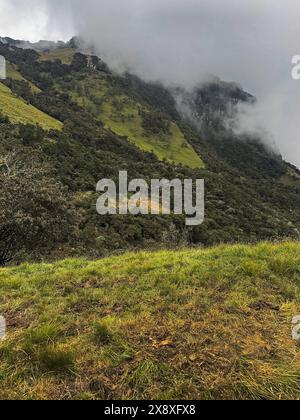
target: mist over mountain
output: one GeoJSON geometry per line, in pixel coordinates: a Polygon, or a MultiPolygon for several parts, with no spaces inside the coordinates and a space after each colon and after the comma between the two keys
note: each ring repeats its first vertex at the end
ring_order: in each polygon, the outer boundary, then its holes
{"type": "Polygon", "coordinates": [[[7,59],[7,79],[0,84],[1,148],[3,155],[18,152],[27,157],[29,146],[41,154],[55,168],[57,180],[75,194],[69,202],[81,209],[74,226],[78,235],[75,248],[83,246],[86,252],[101,255],[109,250],[155,243],[165,243],[170,236],[186,240],[190,243],[212,244],[221,241],[265,239],[299,235],[299,171],[283,160],[271,140],[266,147],[259,133],[245,134],[236,123],[236,112],[241,107],[248,107],[256,103],[256,99],[238,84],[226,82],[211,76],[209,81],[200,83],[193,89],[172,86],[167,88],[161,83],[148,82],[129,72],[120,75],[98,57],[91,54],[92,50],[75,38],[65,43],[54,44],[45,42],[36,44],[5,38],[0,43],[0,54],[7,59]],[[187,232],[180,219],[152,219],[134,218],[124,226],[121,219],[95,219],[92,192],[100,178],[118,176],[118,171],[126,167],[131,176],[147,179],[154,174],[158,178],[205,178],[207,187],[206,207],[207,217],[204,225],[187,232]]]}
{"type": "Polygon", "coordinates": [[[40,0],[14,1],[0,0],[1,12],[0,23],[2,34],[37,41],[41,39],[66,40],[77,34],[88,44],[92,44],[96,52],[114,69],[121,71],[128,70],[147,80],[160,81],[167,85],[178,85],[190,89],[207,79],[207,74],[213,74],[224,80],[237,82],[258,98],[257,106],[243,109],[238,125],[240,130],[259,134],[268,143],[270,136],[288,160],[300,165],[300,149],[299,142],[300,124],[297,113],[299,85],[291,77],[291,57],[300,52],[298,42],[300,35],[298,20],[300,5],[296,0],[289,0],[280,3],[269,0],[224,1],[190,0],[183,2],[175,0],[131,0],[124,2],[120,0],[89,0],[83,3],[77,0],[40,0]]]}

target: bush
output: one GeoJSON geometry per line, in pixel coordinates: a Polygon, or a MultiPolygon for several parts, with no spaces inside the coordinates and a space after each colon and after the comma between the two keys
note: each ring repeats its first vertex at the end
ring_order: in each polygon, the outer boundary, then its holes
{"type": "Polygon", "coordinates": [[[27,157],[18,152],[0,156],[0,264],[4,265],[20,251],[38,251],[44,248],[49,249],[59,242],[67,241],[72,234],[73,209],[69,203],[67,191],[58,181],[53,178],[51,168],[47,163],[42,161],[39,153],[33,152],[27,157]]]}
{"type": "Polygon", "coordinates": [[[140,114],[142,118],[142,125],[145,132],[145,135],[149,136],[153,135],[158,136],[166,136],[170,135],[170,121],[166,119],[162,113],[153,111],[152,112],[148,112],[140,111],[140,114]]]}

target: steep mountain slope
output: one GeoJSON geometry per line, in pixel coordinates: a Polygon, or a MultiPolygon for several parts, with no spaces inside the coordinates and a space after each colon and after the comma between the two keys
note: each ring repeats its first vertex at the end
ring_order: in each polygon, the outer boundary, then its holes
{"type": "Polygon", "coordinates": [[[22,81],[29,84],[31,88],[32,93],[40,93],[40,89],[36,87],[33,83],[29,82],[21,75],[16,66],[12,64],[9,62],[7,62],[6,65],[6,69],[7,77],[10,79],[17,81],[22,81]]]}
{"type": "Polygon", "coordinates": [[[203,133],[207,141],[220,158],[225,161],[242,174],[251,177],[263,177],[268,176],[273,178],[277,178],[287,172],[287,165],[282,159],[279,153],[276,149],[276,145],[270,144],[264,144],[262,139],[257,136],[251,135],[238,135],[230,127],[237,115],[237,110],[236,106],[241,103],[253,104],[257,100],[251,95],[244,91],[241,87],[234,83],[226,83],[220,80],[216,79],[211,82],[204,84],[196,89],[192,92],[186,92],[181,89],[174,92],[178,107],[182,114],[184,119],[192,125],[199,133],[203,133]]]}
{"type": "Polygon", "coordinates": [[[52,49],[42,52],[40,55],[40,60],[43,61],[54,61],[59,60],[64,64],[71,64],[74,56],[76,52],[77,52],[75,48],[57,48],[53,49],[52,49]]]}
{"type": "MultiPolygon", "coordinates": [[[[146,106],[141,104],[114,88],[106,74],[88,76],[83,80],[76,80],[76,91],[71,92],[72,97],[76,102],[85,107],[104,123],[104,125],[118,135],[123,136],[146,152],[152,152],[161,160],[165,159],[176,164],[181,164],[191,168],[200,168],[204,166],[200,158],[195,152],[176,123],[169,121],[161,114],[146,106]]],[[[67,88],[66,92],[70,92],[67,88]]]]}
{"type": "Polygon", "coordinates": [[[46,130],[61,130],[63,125],[61,122],[41,111],[35,107],[31,105],[26,103],[22,98],[16,97],[8,87],[0,83],[0,112],[5,116],[9,118],[12,123],[33,124],[37,124],[46,130]]]}
{"type": "Polygon", "coordinates": [[[100,256],[117,249],[136,248],[181,243],[210,245],[218,242],[253,241],[286,237],[299,238],[300,216],[299,171],[283,161],[279,154],[269,151],[258,139],[239,137],[224,126],[224,113],[231,102],[235,104],[239,101],[252,101],[253,97],[237,86],[220,82],[202,86],[191,94],[184,92],[186,102],[193,115],[192,121],[186,118],[178,101],[178,92],[171,91],[158,84],[147,83],[130,74],[118,75],[112,72],[102,60],[97,57],[77,53],[69,46],[40,53],[29,49],[23,50],[14,46],[0,43],[0,53],[13,65],[14,73],[4,82],[15,96],[63,124],[62,130],[33,134],[31,139],[20,127],[2,122],[0,133],[0,154],[16,149],[25,154],[34,149],[53,165],[58,178],[72,193],[71,199],[77,214],[76,238],[64,246],[61,252],[100,256]],[[128,170],[130,178],[165,178],[169,179],[204,178],[206,185],[206,215],[204,224],[191,229],[185,226],[184,217],[171,215],[170,217],[133,216],[121,217],[99,216],[94,209],[97,197],[94,193],[96,183],[102,178],[118,179],[118,170],[128,170]]]}
{"type": "MultiPolygon", "coordinates": [[[[146,152],[153,152],[159,159],[184,165],[191,168],[200,168],[204,166],[200,157],[193,149],[176,123],[167,119],[165,115],[158,113],[149,105],[140,103],[136,98],[132,99],[125,90],[116,85],[117,79],[109,70],[106,65],[95,57],[90,57],[85,66],[95,71],[83,74],[74,75],[71,80],[64,77],[56,80],[56,89],[71,96],[74,101],[92,113],[103,122],[106,127],[116,134],[124,137],[146,152]]],[[[41,54],[41,61],[54,61],[59,60],[64,64],[70,64],[76,52],[73,48],[60,48],[41,54]]],[[[85,64],[85,59],[81,56],[82,64],[85,64]]]]}

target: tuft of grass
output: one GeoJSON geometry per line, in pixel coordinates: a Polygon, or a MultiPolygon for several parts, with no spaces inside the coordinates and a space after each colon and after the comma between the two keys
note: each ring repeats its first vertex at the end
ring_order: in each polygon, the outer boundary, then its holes
{"type": "Polygon", "coordinates": [[[97,322],[94,327],[94,340],[97,345],[106,345],[110,343],[113,337],[113,335],[109,329],[107,325],[101,322],[97,322]]]}
{"type": "Polygon", "coordinates": [[[25,348],[29,350],[33,348],[34,346],[44,344],[48,344],[51,342],[55,341],[55,339],[59,336],[60,332],[56,326],[52,324],[46,324],[36,328],[31,328],[25,332],[25,348]]]}
{"type": "Polygon", "coordinates": [[[286,366],[272,366],[271,364],[261,363],[260,365],[259,376],[255,375],[251,376],[245,372],[244,376],[236,386],[236,390],[241,399],[256,400],[285,400],[286,395],[290,395],[290,399],[297,400],[299,399],[299,387],[300,383],[299,370],[299,364],[295,362],[295,367],[294,371],[286,366]]]}
{"type": "Polygon", "coordinates": [[[131,361],[133,356],[133,351],[129,344],[126,341],[119,337],[115,337],[113,341],[108,345],[105,348],[103,355],[104,360],[108,361],[111,367],[117,367],[124,363],[125,362],[131,361]]]}
{"type": "Polygon", "coordinates": [[[167,370],[165,366],[157,362],[150,359],[147,359],[140,363],[133,373],[129,376],[128,382],[135,391],[141,391],[150,386],[157,381],[162,382],[167,378],[167,370]]]}
{"type": "Polygon", "coordinates": [[[42,368],[49,372],[60,373],[70,373],[74,367],[74,356],[72,352],[68,350],[63,350],[54,346],[50,346],[40,350],[37,356],[37,360],[40,364],[42,368]]]}

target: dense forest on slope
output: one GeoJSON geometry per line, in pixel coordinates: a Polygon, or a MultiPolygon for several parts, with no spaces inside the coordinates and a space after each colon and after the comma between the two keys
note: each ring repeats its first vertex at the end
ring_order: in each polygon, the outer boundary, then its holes
{"type": "Polygon", "coordinates": [[[0,230],[1,249],[12,248],[17,241],[20,258],[71,255],[101,256],[118,250],[186,244],[195,245],[210,245],[223,242],[251,242],[263,239],[298,238],[300,229],[300,208],[299,171],[283,161],[277,153],[269,151],[258,139],[238,137],[222,124],[226,103],[254,100],[239,87],[221,82],[213,82],[196,90],[192,96],[185,97],[201,127],[185,118],[178,107],[175,93],[158,84],[147,83],[132,74],[116,75],[100,58],[79,53],[73,48],[58,48],[45,53],[0,43],[0,54],[5,57],[10,67],[7,80],[0,83],[0,188],[6,188],[1,201],[2,216],[0,230]],[[130,178],[143,178],[148,181],[152,178],[204,178],[206,186],[206,215],[204,224],[194,228],[186,228],[183,217],[177,216],[99,216],[95,209],[97,197],[95,191],[96,183],[102,178],[111,178],[117,181],[119,170],[127,170],[130,178]],[[13,193],[20,194],[21,188],[13,188],[19,173],[25,172],[28,167],[28,205],[15,209],[11,207],[17,200],[13,193]],[[45,191],[39,191],[36,186],[37,173],[29,162],[31,156],[47,168],[46,173],[37,172],[45,181],[47,199],[43,199],[45,191]],[[40,226],[35,233],[42,239],[37,242],[30,239],[22,226],[27,225],[40,226]],[[57,204],[55,217],[48,207],[57,195],[61,198],[57,204]],[[67,219],[60,217],[67,207],[70,215],[67,219]],[[16,101],[16,110],[9,106],[9,101],[16,101]],[[34,110],[27,119],[25,109],[34,110]],[[39,212],[34,207],[36,201],[40,203],[39,212]]]}

